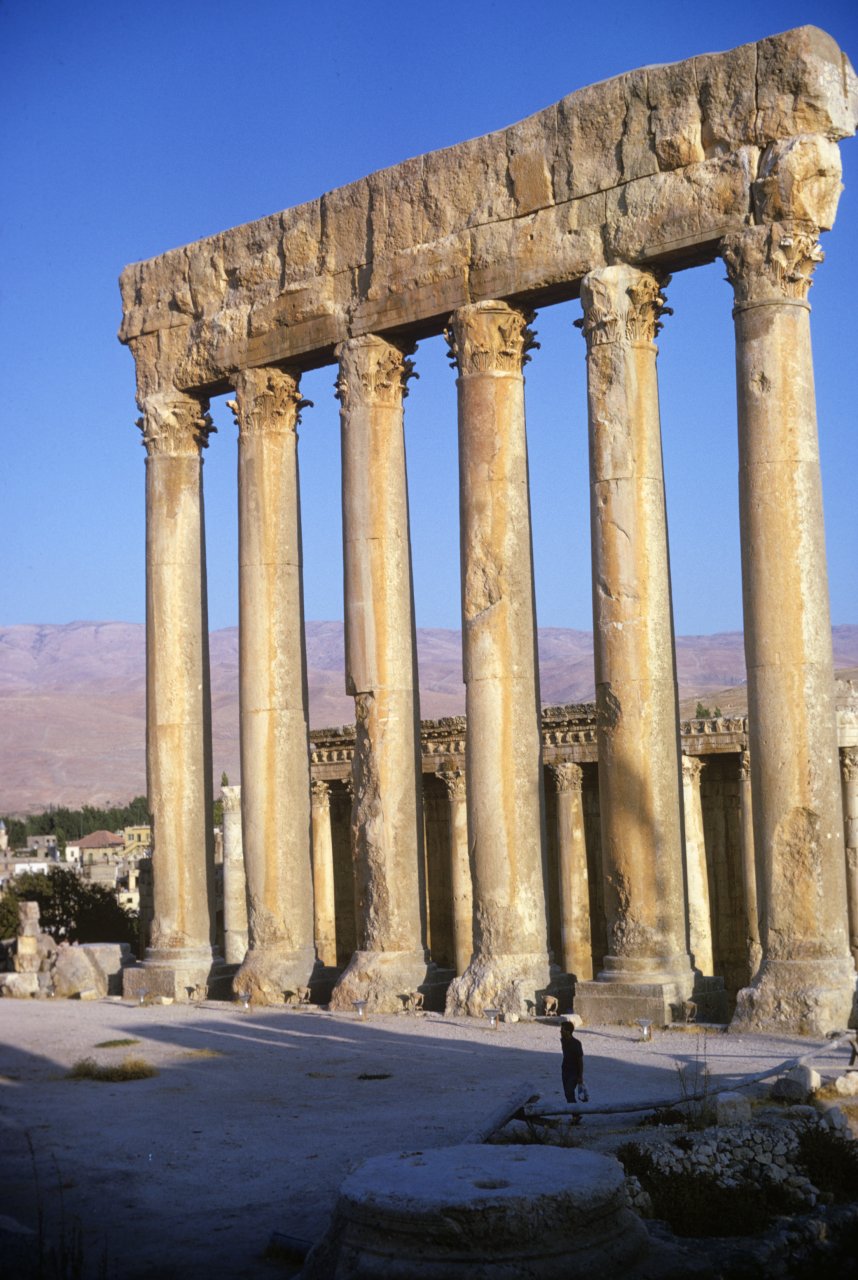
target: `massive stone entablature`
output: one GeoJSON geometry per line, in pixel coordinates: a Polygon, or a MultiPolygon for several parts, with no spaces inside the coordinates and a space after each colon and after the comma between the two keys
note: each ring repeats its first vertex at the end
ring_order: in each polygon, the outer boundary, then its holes
{"type": "MultiPolygon", "coordinates": [[[[694,766],[680,761],[654,340],[666,313],[667,272],[722,256],[734,291],[741,468],[740,496],[756,867],[745,867],[746,906],[756,893],[762,964],[737,1013],[741,1024],[823,1031],[851,1016],[856,976],[848,945],[845,860],[807,294],[840,193],[839,140],[856,131],[858,83],[847,59],[824,32],[804,27],[736,50],[638,71],[586,88],[513,127],[385,170],[314,201],[125,270],[122,338],[134,353],[147,465],[148,761],[156,847],[155,911],[146,980],[180,996],[206,983],[212,963],[212,850],[206,828],[211,779],[201,462],[210,431],[208,396],[234,389],[239,446],[242,824],[248,880],[248,950],[236,982],[262,1000],[310,981],[331,890],[310,857],[326,798],[310,793],[297,460],[301,371],[336,360],[342,427],[347,685],[356,703],[352,822],[357,904],[356,950],[333,995],[337,1006],[364,994],[380,1008],[432,975],[426,946],[423,830],[403,408],[415,339],[445,330],[458,377],[464,656],[468,719],[465,767],[442,770],[455,810],[458,920],[473,907],[473,954],[450,988],[450,1009],[519,1008],[559,980],[547,947],[544,872],[545,820],[527,483],[523,377],[533,307],[580,295],[587,348],[599,771],[607,955],[595,979],[580,971],[574,999],[591,1016],[663,1015],[691,994],[703,957],[694,766]]],[[[573,766],[557,761],[557,795],[575,794],[573,766]]],[[[576,807],[567,797],[558,807],[571,831],[576,807]]]]}

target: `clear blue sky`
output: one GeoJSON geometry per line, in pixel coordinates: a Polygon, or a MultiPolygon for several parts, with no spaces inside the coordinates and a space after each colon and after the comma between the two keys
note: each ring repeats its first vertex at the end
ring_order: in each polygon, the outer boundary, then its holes
{"type": "MultiPolygon", "coordinates": [[[[2,156],[0,313],[2,582],[0,624],[144,618],[143,452],[137,431],[132,358],[115,337],[121,313],[116,279],[125,264],[312,198],[380,167],[510,124],[582,86],[636,67],[735,46],[804,23],[822,25],[858,62],[858,4],[852,1],[591,4],[575,0],[462,0],[457,4],[394,0],[148,0],[138,5],[101,0],[0,0],[0,121],[2,156]]],[[[731,293],[718,265],[674,277],[659,363],[677,631],[686,634],[741,628],[731,293]]],[[[584,347],[572,324],[579,304],[542,310],[536,323],[542,347],[528,367],[527,384],[539,624],[591,628],[584,347]]],[[[858,623],[858,456],[855,300],[858,296],[858,142],[843,143],[846,190],[811,296],[833,621],[858,623]]],[[[456,627],[459,611],[455,386],[440,339],[422,343],[406,414],[418,625],[456,627]]],[[[330,367],[307,376],[302,389],[317,405],[305,415],[301,441],[307,618],[342,617],[337,406],[330,367]]],[[[222,399],[212,405],[218,426],[205,464],[211,627],[237,622],[235,428],[222,399]]]]}

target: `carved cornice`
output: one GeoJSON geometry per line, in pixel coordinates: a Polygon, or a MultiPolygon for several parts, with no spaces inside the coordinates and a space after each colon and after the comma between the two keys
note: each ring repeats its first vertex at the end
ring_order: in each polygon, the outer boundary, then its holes
{"type": "Polygon", "coordinates": [[[202,449],[208,446],[209,436],[216,431],[208,411],[208,401],[176,392],[155,392],[141,402],[142,416],[136,420],[143,437],[143,444],[149,457],[157,456],[186,457],[200,456],[202,449]]]}
{"type": "Polygon", "coordinates": [[[407,381],[420,376],[414,371],[414,362],[407,357],[414,352],[415,346],[400,347],[374,335],[347,339],[336,347],[335,354],[339,363],[339,370],[334,391],[346,412],[359,405],[374,405],[395,406],[401,404],[407,394],[407,381]]]}
{"type": "Polygon", "coordinates": [[[234,376],[236,399],[226,402],[233,414],[241,436],[295,432],[301,420],[301,410],[312,406],[312,402],[302,398],[299,389],[300,371],[273,367],[243,369],[234,376]]]}
{"type": "Polygon", "coordinates": [[[330,788],[328,783],[322,779],[314,778],[311,781],[311,802],[314,807],[318,807],[326,809],[330,807],[330,788]]]}
{"type": "Polygon", "coordinates": [[[825,258],[818,241],[818,230],[812,226],[787,223],[775,223],[767,226],[751,227],[725,237],[721,244],[721,254],[727,270],[727,280],[733,286],[736,310],[767,303],[806,302],[815,266],[825,258]]]}
{"type": "Polygon", "coordinates": [[[840,753],[840,760],[842,777],[845,782],[853,782],[858,781],[858,748],[848,748],[842,749],[840,753]]]}
{"type": "Polygon", "coordinates": [[[704,767],[704,763],[700,758],[683,754],[681,759],[683,783],[687,782],[699,785],[700,777],[704,767]]]}
{"type": "Polygon", "coordinates": [[[584,316],[573,323],[583,332],[589,351],[597,346],[617,343],[638,344],[652,344],[662,327],[661,317],[672,313],[672,309],[666,306],[665,290],[670,278],[618,264],[592,272],[582,279],[580,295],[584,316]]]}
{"type": "Polygon", "coordinates": [[[466,796],[466,776],[463,770],[439,770],[436,775],[444,785],[449,800],[463,800],[466,796]]]}
{"type": "Polygon", "coordinates": [[[448,343],[450,364],[463,376],[484,373],[512,373],[520,376],[524,366],[530,359],[529,351],[540,347],[530,326],[535,313],[516,309],[503,302],[488,301],[464,306],[452,315],[443,333],[448,343]]]}
{"type": "Polygon", "coordinates": [[[558,762],[547,766],[554,782],[555,790],[559,793],[574,791],[581,791],[582,787],[583,773],[581,767],[573,762],[558,762]]]}

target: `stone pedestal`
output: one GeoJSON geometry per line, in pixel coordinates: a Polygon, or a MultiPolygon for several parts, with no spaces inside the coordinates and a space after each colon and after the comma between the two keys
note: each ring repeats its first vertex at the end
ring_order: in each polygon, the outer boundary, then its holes
{"type": "Polygon", "coordinates": [[[352,827],[358,911],[358,949],[333,990],[331,1008],[351,1011],[353,1000],[366,999],[371,1010],[392,1011],[402,1008],[401,996],[422,986],[427,976],[423,906],[424,861],[418,696],[403,416],[404,389],[412,367],[401,349],[379,338],[370,336],[346,341],[337,348],[341,410],[346,666],[346,688],[355,699],[356,733],[352,827]]]}
{"type": "Polygon", "coordinates": [[[749,751],[742,751],[739,764],[739,790],[743,895],[749,977],[753,980],[759,969],[762,957],[762,949],[760,939],[760,908],[753,826],[753,810],[749,751]]]}
{"type": "Polygon", "coordinates": [[[544,805],[525,423],[523,365],[533,340],[524,315],[499,301],[465,306],[452,317],[448,338],[458,371],[460,502],[464,673],[468,727],[466,751],[468,832],[474,879],[474,955],[464,973],[448,988],[447,1008],[450,1013],[481,1014],[485,1006],[524,1014],[528,1001],[536,1003],[549,984],[544,857],[544,805]]]}
{"type": "Polygon", "coordinates": [[[840,754],[842,781],[847,886],[847,897],[850,949],[855,963],[858,968],[858,747],[844,749],[840,754]]]}
{"type": "Polygon", "coordinates": [[[125,993],[136,996],[141,988],[180,1000],[205,994],[214,961],[214,871],[207,624],[201,454],[212,428],[206,403],[171,390],[154,392],[140,403],[144,413],[140,422],[146,452],[147,698],[147,787],[153,822],[153,917],[143,967],[126,969],[122,980],[125,993]]]}
{"type": "Polygon", "coordinates": [[[587,350],[597,728],[603,869],[609,952],[595,982],[577,985],[574,1008],[590,1021],[650,1018],[669,1022],[673,1005],[691,996],[693,976],[687,951],[680,812],[679,735],[671,600],[654,339],[665,307],[660,282],[654,276],[623,265],[592,272],[582,283],[583,326],[587,350]]]}
{"type": "Polygon", "coordinates": [[[570,761],[548,766],[556,788],[557,834],[560,908],[561,952],[560,961],[563,972],[573,975],[578,982],[592,980],[593,974],[590,920],[589,881],[582,802],[582,772],[580,766],[570,761]]]}
{"type": "Polygon", "coordinates": [[[329,785],[322,779],[313,779],[311,783],[312,846],[315,944],[317,957],[320,963],[328,968],[336,966],[336,926],[335,895],[329,785]]]}
{"type": "Polygon", "coordinates": [[[232,988],[260,1003],[282,1003],[286,994],[308,984],[314,967],[309,775],[309,726],[304,635],[301,538],[297,446],[301,402],[297,373],[273,368],[244,369],[236,378],[236,400],[230,403],[238,422],[239,546],[239,679],[243,845],[247,884],[249,948],[232,988]]]}
{"type": "Polygon", "coordinates": [[[227,964],[240,965],[245,958],[248,947],[247,887],[243,854],[241,807],[241,786],[223,786],[222,790],[223,804],[223,887],[224,909],[224,957],[227,964]]]}
{"type": "Polygon", "coordinates": [[[464,973],[473,955],[473,889],[468,844],[466,793],[466,774],[460,770],[439,771],[438,776],[445,786],[449,801],[450,859],[450,873],[455,972],[458,977],[464,973]]]}
{"type": "Polygon", "coordinates": [[[835,692],[807,293],[813,268],[821,258],[815,230],[803,225],[775,223],[728,236],[721,247],[734,293],[740,468],[740,504],[745,638],[755,847],[763,879],[763,960],[753,985],[739,992],[734,1025],[743,1029],[815,1034],[846,1026],[852,1013],[856,975],[848,941],[843,823],[835,710],[835,692]]]}
{"type": "Polygon", "coordinates": [[[683,755],[682,764],[685,844],[685,858],[690,948],[694,966],[703,975],[712,976],[714,968],[712,930],[708,872],[704,836],[700,784],[703,762],[697,758],[683,755]]]}

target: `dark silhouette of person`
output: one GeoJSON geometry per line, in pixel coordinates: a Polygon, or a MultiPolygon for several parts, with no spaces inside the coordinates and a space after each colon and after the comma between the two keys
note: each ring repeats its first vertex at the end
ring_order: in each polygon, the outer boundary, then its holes
{"type": "Polygon", "coordinates": [[[583,1048],[580,1042],[575,1036],[575,1027],[571,1020],[562,1022],[560,1032],[562,1055],[562,1081],[565,1098],[570,1103],[588,1101],[588,1094],[584,1082],[584,1059],[583,1048]]]}

